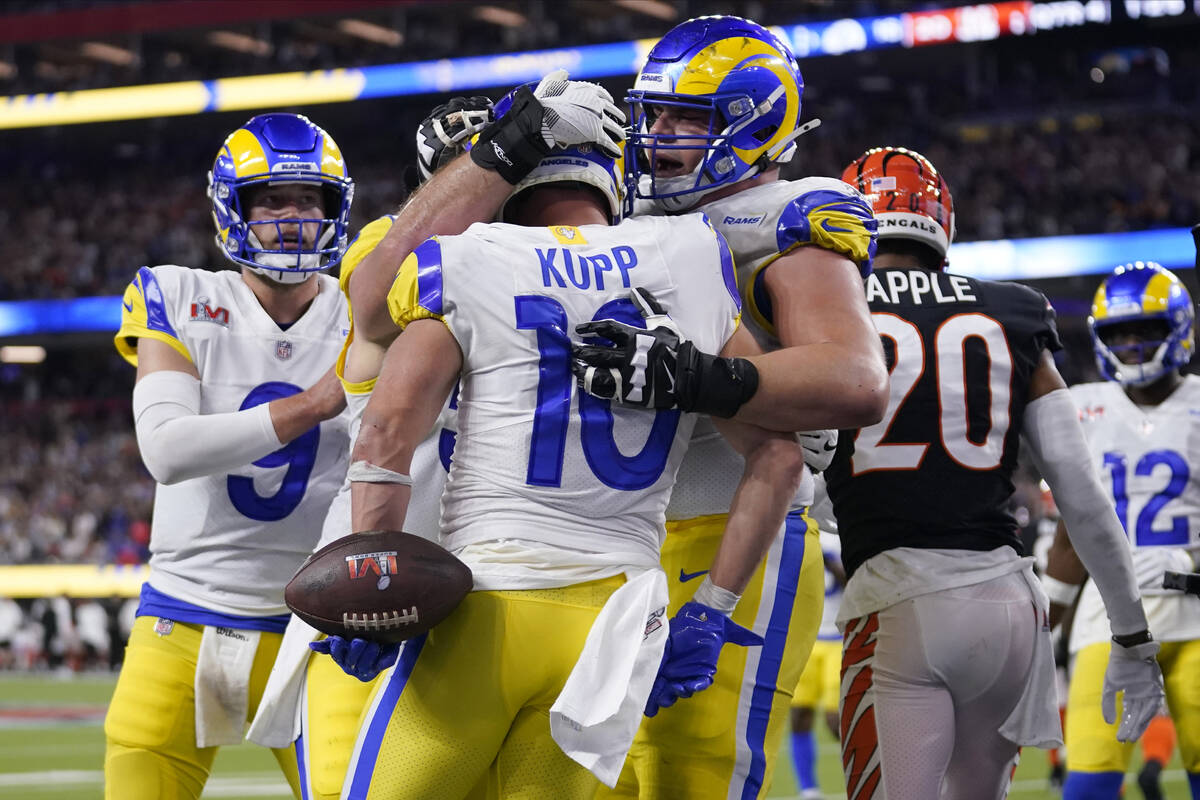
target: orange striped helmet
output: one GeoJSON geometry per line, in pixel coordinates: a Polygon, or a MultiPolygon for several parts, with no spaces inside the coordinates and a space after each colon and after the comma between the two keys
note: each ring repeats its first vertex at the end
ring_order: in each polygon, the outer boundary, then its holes
{"type": "Polygon", "coordinates": [[[932,163],[919,153],[901,147],[881,147],[868,150],[843,170],[842,180],[860,190],[871,204],[878,223],[878,239],[901,238],[916,240],[931,247],[944,258],[955,233],[953,201],[947,184],[932,163]]]}

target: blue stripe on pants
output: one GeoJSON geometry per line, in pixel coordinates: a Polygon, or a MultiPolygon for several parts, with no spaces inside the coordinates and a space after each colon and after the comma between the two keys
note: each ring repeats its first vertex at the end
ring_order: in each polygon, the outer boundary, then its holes
{"type": "Polygon", "coordinates": [[[357,760],[352,766],[352,781],[347,800],[366,800],[381,745],[390,721],[401,696],[407,684],[426,639],[424,634],[405,642],[397,663],[377,706],[368,723],[367,731],[357,760]]]}
{"type": "Polygon", "coordinates": [[[761,792],[766,765],[765,740],[787,638],[800,573],[804,558],[807,523],[800,511],[788,514],[776,582],[773,604],[755,677],[755,683],[747,721],[746,740],[751,750],[750,769],[741,793],[742,800],[753,800],[761,792]]]}

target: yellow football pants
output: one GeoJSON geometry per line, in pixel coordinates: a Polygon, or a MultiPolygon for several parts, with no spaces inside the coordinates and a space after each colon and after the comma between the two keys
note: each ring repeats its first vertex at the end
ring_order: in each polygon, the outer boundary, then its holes
{"type": "MultiPolygon", "coordinates": [[[[194,692],[195,671],[204,625],[175,622],[165,636],[155,633],[156,617],[137,617],[128,643],[124,662],[105,721],[105,800],[195,800],[199,798],[210,773],[217,747],[200,748],[196,746],[194,692]]],[[[252,718],[260,700],[283,634],[263,632],[255,656],[250,680],[248,718],[252,718]]],[[[272,750],[296,798],[300,797],[295,751],[290,748],[272,750]]]]}
{"type": "Polygon", "coordinates": [[[840,677],[842,657],[842,640],[817,640],[797,684],[791,705],[795,708],[817,708],[836,713],[839,707],[840,695],[840,677]]]}
{"type": "MultiPolygon", "coordinates": [[[[732,795],[747,800],[766,796],[782,740],[787,730],[791,698],[815,640],[821,620],[824,598],[824,567],[816,524],[806,517],[789,516],[786,532],[778,537],[746,589],[733,615],[733,620],[765,638],[763,647],[725,646],[720,656],[713,686],[643,720],[616,789],[600,788],[598,798],[639,798],[643,800],[725,800],[732,795]]],[[[699,577],[711,565],[724,530],[726,515],[715,515],[682,522],[669,522],[661,559],[670,587],[670,614],[692,599],[699,577]]]]}
{"type": "MultiPolygon", "coordinates": [[[[1117,726],[1105,724],[1101,710],[1101,698],[1110,645],[1102,642],[1085,647],[1076,655],[1070,682],[1066,720],[1067,770],[1078,772],[1125,772],[1135,744],[1116,741],[1117,726]]],[[[1193,774],[1200,771],[1200,641],[1162,642],[1158,658],[1163,673],[1166,698],[1177,730],[1179,751],[1184,768],[1193,774]]],[[[1121,705],[1118,697],[1117,714],[1119,720],[1121,705]]]]}
{"type": "Polygon", "coordinates": [[[376,687],[359,734],[346,783],[346,796],[351,800],[415,799],[450,800],[476,796],[485,784],[488,796],[517,800],[569,800],[591,798],[600,782],[588,771],[565,755],[549,735],[549,711],[576,662],[592,625],[606,600],[625,580],[620,576],[558,589],[472,592],[448,619],[424,636],[406,642],[394,669],[376,687]]]}

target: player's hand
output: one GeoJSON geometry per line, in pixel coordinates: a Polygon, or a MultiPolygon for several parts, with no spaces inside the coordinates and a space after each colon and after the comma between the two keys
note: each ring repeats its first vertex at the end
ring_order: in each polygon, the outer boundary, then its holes
{"type": "Polygon", "coordinates": [[[309,647],[316,652],[330,655],[343,671],[363,682],[370,682],[381,672],[396,663],[401,643],[384,643],[358,638],[348,639],[335,635],[323,639],[309,643],[309,647]]]}
{"type": "Polygon", "coordinates": [[[617,158],[621,153],[619,145],[626,138],[624,113],[616,106],[610,93],[598,84],[580,81],[570,81],[565,70],[559,69],[545,76],[534,90],[534,95],[542,104],[544,111],[542,130],[547,144],[552,147],[592,144],[610,157],[617,158]]]}
{"type": "Polygon", "coordinates": [[[813,472],[822,472],[827,469],[832,462],[838,441],[838,431],[834,429],[797,433],[804,452],[805,462],[813,472]]]}
{"type": "Polygon", "coordinates": [[[572,344],[572,369],[581,388],[591,395],[626,405],[657,409],[666,409],[675,406],[675,372],[679,348],[684,343],[678,328],[651,292],[636,286],[629,295],[647,324],[644,329],[610,319],[576,325],[576,332],[585,336],[598,336],[608,340],[613,345],[572,344]]]}
{"type": "Polygon", "coordinates": [[[660,708],[672,706],[679,697],[687,697],[712,685],[720,650],[726,642],[744,646],[762,646],[763,639],[749,630],[735,623],[726,615],[717,610],[693,601],[682,606],[670,622],[670,629],[661,663],[645,708],[645,716],[654,717],[660,708]]]}
{"type": "Polygon", "coordinates": [[[1102,712],[1105,723],[1112,724],[1117,721],[1116,706],[1116,694],[1123,691],[1122,710],[1116,738],[1122,742],[1130,742],[1139,738],[1158,711],[1164,700],[1163,678],[1156,658],[1160,643],[1152,641],[1126,648],[1113,642],[1103,685],[1102,712]]]}
{"type": "Polygon", "coordinates": [[[483,96],[455,97],[433,109],[429,116],[422,121],[417,131],[416,138],[418,158],[417,164],[420,182],[424,183],[440,168],[463,152],[468,141],[494,120],[492,100],[483,96]]]}

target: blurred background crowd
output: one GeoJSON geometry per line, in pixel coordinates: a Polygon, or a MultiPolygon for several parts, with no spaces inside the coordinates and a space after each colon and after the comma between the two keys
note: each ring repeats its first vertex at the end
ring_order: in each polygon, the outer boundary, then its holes
{"type": "MultiPolygon", "coordinates": [[[[1123,25],[1082,27],[1025,37],[800,59],[806,82],[802,118],[820,117],[824,124],[800,140],[799,154],[784,176],[833,175],[870,145],[903,145],[922,151],[943,171],[956,201],[959,242],[1188,226],[1200,221],[1200,54],[1196,11],[1188,10],[1182,20],[1123,20],[1123,25]]],[[[119,295],[139,266],[169,263],[220,268],[204,177],[225,134],[256,111],[0,131],[0,167],[8,190],[0,194],[0,238],[7,246],[0,272],[0,301],[119,295]]],[[[709,12],[740,13],[778,25],[949,3],[839,2],[756,2],[600,3],[591,1],[464,4],[463,14],[447,15],[441,3],[348,1],[343,5],[370,24],[398,35],[367,42],[303,13],[329,4],[295,0],[294,18],[231,27],[247,46],[238,51],[214,45],[214,31],[193,25],[186,37],[177,32],[118,37],[117,44],[137,55],[132,61],[67,58],[63,43],[0,44],[0,93],[13,94],[398,62],[653,37],[688,16],[709,12]]],[[[116,355],[107,336],[46,341],[47,359],[39,364],[0,364],[0,565],[60,563],[135,564],[146,560],[153,484],[140,462],[128,406],[134,372],[116,355]]],[[[401,204],[413,182],[414,128],[441,96],[420,95],[281,109],[305,112],[337,138],[356,183],[353,229],[401,204]]],[[[132,610],[121,600],[81,601],[56,598],[0,602],[0,666],[111,666],[132,610]]],[[[1097,377],[1080,314],[1101,276],[1088,276],[1040,285],[1059,309],[1068,347],[1060,365],[1071,382],[1097,377]]],[[[0,28],[36,23],[39,14],[66,12],[103,21],[134,3],[21,0],[5,5],[0,28]]],[[[1025,478],[1015,498],[1032,539],[1046,508],[1036,483],[1025,478]]],[[[632,81],[626,76],[602,81],[619,98],[632,81]]],[[[1196,295],[1193,270],[1181,274],[1196,295]]]]}

